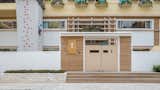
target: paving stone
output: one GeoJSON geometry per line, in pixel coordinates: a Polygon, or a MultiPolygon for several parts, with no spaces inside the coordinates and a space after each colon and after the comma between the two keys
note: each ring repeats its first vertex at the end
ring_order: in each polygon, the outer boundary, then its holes
{"type": "Polygon", "coordinates": [[[65,79],[65,74],[5,74],[4,76],[0,78],[0,90],[160,90],[160,84],[156,83],[149,83],[145,84],[141,83],[64,83],[65,79]]]}

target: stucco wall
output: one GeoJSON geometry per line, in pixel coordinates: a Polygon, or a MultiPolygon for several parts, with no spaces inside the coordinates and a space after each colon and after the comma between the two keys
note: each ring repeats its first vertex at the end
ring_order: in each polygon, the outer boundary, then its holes
{"type": "Polygon", "coordinates": [[[60,69],[60,52],[0,52],[0,68],[2,68],[6,70],[10,70],[25,69],[51,69],[55,70],[60,69]]]}
{"type": "Polygon", "coordinates": [[[50,31],[46,31],[45,33],[44,31],[44,36],[43,41],[44,39],[43,44],[45,46],[58,46],[60,42],[60,39],[59,32],[50,31]]]}
{"type": "Polygon", "coordinates": [[[144,71],[149,72],[147,71],[152,71],[153,65],[160,65],[160,52],[132,52],[132,71],[144,71]]]}
{"type": "Polygon", "coordinates": [[[4,31],[0,32],[0,46],[16,46],[17,44],[17,32],[12,31],[14,32],[8,31],[4,31]]]}
{"type": "MultiPolygon", "coordinates": [[[[0,68],[2,68],[6,70],[10,70],[25,69],[55,69],[61,69],[61,63],[60,56],[60,52],[0,52],[0,68]]],[[[132,71],[139,71],[148,72],[152,71],[152,69],[153,65],[160,64],[160,52],[132,52],[132,71]]]]}
{"type": "MultiPolygon", "coordinates": [[[[154,46],[154,32],[152,31],[146,31],[148,32],[142,31],[127,31],[128,32],[131,32],[132,34],[132,43],[131,41],[132,45],[133,46],[154,46]]],[[[122,30],[121,32],[123,32],[122,30]]],[[[124,31],[125,33],[126,31],[124,31]]]]}
{"type": "MultiPolygon", "coordinates": [[[[17,32],[15,31],[11,32],[13,31],[1,31],[0,34],[0,46],[17,46],[17,42],[18,44],[17,39],[17,32]]],[[[59,34],[59,32],[46,31],[45,33],[44,31],[43,42],[43,46],[58,46],[60,41],[59,34]]]]}

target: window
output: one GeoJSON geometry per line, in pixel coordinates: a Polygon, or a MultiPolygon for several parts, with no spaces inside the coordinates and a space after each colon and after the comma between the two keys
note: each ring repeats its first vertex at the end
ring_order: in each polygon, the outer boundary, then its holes
{"type": "Polygon", "coordinates": [[[0,0],[0,3],[15,3],[15,0],[0,0]]]}
{"type": "Polygon", "coordinates": [[[125,19],[121,19],[123,20],[120,19],[118,20],[117,21],[117,30],[153,30],[154,29],[154,25],[153,20],[149,19],[150,20],[146,19],[148,20],[144,19],[138,19],[140,20],[136,19],[129,19],[131,20],[125,19]]]}
{"type": "Polygon", "coordinates": [[[7,22],[5,19],[4,21],[0,21],[0,30],[5,30],[16,29],[17,28],[16,21],[11,21],[7,20],[7,22]]]}
{"type": "Polygon", "coordinates": [[[108,45],[108,40],[86,40],[86,45],[108,45]]]}
{"type": "Polygon", "coordinates": [[[52,30],[67,30],[67,24],[66,20],[44,20],[43,24],[43,28],[49,30],[47,29],[52,30]]]}

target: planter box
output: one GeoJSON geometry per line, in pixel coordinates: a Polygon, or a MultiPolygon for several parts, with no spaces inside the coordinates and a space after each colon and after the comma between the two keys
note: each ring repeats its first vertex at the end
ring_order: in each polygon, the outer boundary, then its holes
{"type": "Polygon", "coordinates": [[[83,4],[75,4],[75,7],[78,8],[87,8],[88,4],[89,3],[85,3],[83,4]]]}
{"type": "Polygon", "coordinates": [[[97,3],[94,5],[98,8],[104,8],[108,7],[108,3],[101,4],[97,3]]]}
{"type": "Polygon", "coordinates": [[[120,4],[118,5],[122,8],[128,8],[132,6],[131,2],[130,4],[128,3],[124,3],[126,4],[120,4]]]}
{"type": "Polygon", "coordinates": [[[152,7],[152,2],[148,2],[143,4],[139,3],[139,6],[142,8],[148,8],[152,7]]]}
{"type": "Polygon", "coordinates": [[[64,4],[55,5],[51,4],[52,7],[55,8],[63,8],[64,6],[64,4]]]}

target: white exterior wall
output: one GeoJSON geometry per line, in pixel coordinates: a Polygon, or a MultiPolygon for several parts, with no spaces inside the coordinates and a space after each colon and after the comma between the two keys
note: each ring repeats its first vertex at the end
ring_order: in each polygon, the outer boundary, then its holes
{"type": "MultiPolygon", "coordinates": [[[[55,51],[49,52],[43,52],[39,51],[41,52],[0,52],[0,69],[2,68],[6,70],[10,70],[27,69],[27,70],[32,69],[48,69],[57,70],[61,69],[60,64],[61,64],[60,59],[60,52],[53,52],[55,51]]],[[[1,71],[2,71],[4,70],[0,70],[1,71]]]]}
{"type": "Polygon", "coordinates": [[[145,52],[141,51],[143,52],[132,52],[132,71],[137,71],[148,72],[152,71],[153,65],[160,65],[160,52],[145,52]]]}
{"type": "MultiPolygon", "coordinates": [[[[56,51],[46,52],[39,51],[41,52],[0,52],[0,68],[2,68],[6,70],[12,70],[31,69],[48,69],[57,70],[61,69],[61,63],[60,52],[56,51]]],[[[154,64],[155,65],[160,64],[160,53],[158,52],[132,52],[132,71],[135,72],[135,71],[140,72],[138,71],[145,72],[151,72],[154,64]]],[[[1,71],[3,71],[2,69],[1,71]]]]}
{"type": "Polygon", "coordinates": [[[17,46],[17,32],[12,31],[14,32],[8,31],[1,31],[0,34],[0,46],[17,46]]]}
{"type": "MultiPolygon", "coordinates": [[[[11,32],[13,31],[4,31],[6,32],[3,31],[1,32],[0,33],[0,46],[17,46],[17,42],[18,44],[17,39],[17,32],[15,31],[11,32]]],[[[40,40],[44,40],[40,42],[43,43],[43,46],[58,46],[60,42],[59,34],[58,30],[57,32],[52,31],[48,31],[44,32],[44,35],[42,37],[44,38],[40,40]]]]}
{"type": "Polygon", "coordinates": [[[50,31],[46,31],[45,33],[44,31],[44,37],[43,41],[44,39],[43,44],[45,46],[59,46],[60,41],[60,37],[59,34],[60,36],[59,32],[50,31]]]}
{"type": "Polygon", "coordinates": [[[16,7],[17,14],[16,12],[17,18],[17,27],[18,49],[20,51],[38,51],[42,49],[41,35],[40,37],[39,32],[39,30],[43,28],[42,21],[42,9],[38,3],[37,0],[16,0],[16,5],[17,9],[16,7]]]}
{"type": "Polygon", "coordinates": [[[132,46],[154,46],[154,32],[149,32],[151,31],[145,32],[134,32],[136,31],[132,32],[132,46]]]}
{"type": "MultiPolygon", "coordinates": [[[[132,43],[131,41],[132,45],[133,46],[154,46],[154,32],[152,31],[126,31],[132,33],[132,43]]],[[[119,31],[122,32],[127,32],[125,31],[119,31]]]]}

